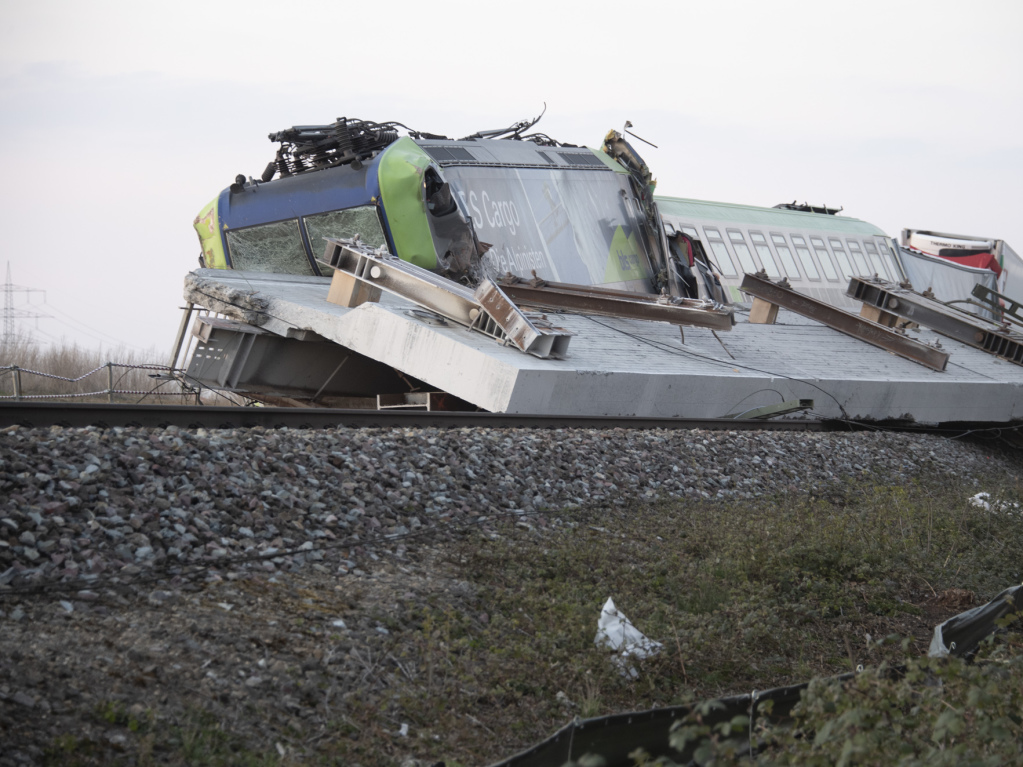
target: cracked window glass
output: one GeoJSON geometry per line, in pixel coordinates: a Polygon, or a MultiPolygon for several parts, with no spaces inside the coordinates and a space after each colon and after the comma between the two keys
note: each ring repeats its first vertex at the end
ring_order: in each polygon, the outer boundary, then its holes
{"type": "MultiPolygon", "coordinates": [[[[341,239],[351,239],[358,233],[362,242],[373,248],[386,248],[386,242],[376,207],[371,205],[307,216],[303,218],[314,258],[323,259],[326,244],[323,238],[330,237],[341,239]]],[[[319,263],[320,272],[325,276],[331,276],[333,269],[319,263]]]]}
{"type": "Polygon", "coordinates": [[[229,231],[227,235],[232,265],[237,270],[306,275],[314,274],[303,244],[297,219],[294,219],[229,231]]]}

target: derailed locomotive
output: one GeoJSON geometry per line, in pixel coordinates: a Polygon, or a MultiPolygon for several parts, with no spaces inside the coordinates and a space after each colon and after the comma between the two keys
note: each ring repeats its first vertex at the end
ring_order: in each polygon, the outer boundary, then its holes
{"type": "Polygon", "coordinates": [[[380,124],[342,118],[328,126],[298,126],[269,136],[281,146],[261,178],[239,176],[197,215],[194,224],[202,244],[202,267],[328,276],[331,270],[319,262],[326,237],[349,238],[357,235],[365,245],[385,249],[403,260],[462,282],[477,283],[481,274],[533,276],[543,280],[636,292],[698,297],[697,277],[702,273],[705,294],[724,298],[698,245],[683,233],[667,237],[653,197],[655,184],[646,165],[620,133],[610,131],[601,150],[563,144],[541,134],[525,134],[535,121],[454,140],[414,130],[399,138],[397,122],[380,124]]]}

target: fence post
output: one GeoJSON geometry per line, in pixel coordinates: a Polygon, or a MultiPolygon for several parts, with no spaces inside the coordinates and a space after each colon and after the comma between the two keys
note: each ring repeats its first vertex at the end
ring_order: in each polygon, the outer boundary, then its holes
{"type": "Polygon", "coordinates": [[[108,402],[113,404],[113,389],[114,385],[113,376],[113,363],[108,361],[107,365],[108,371],[108,402]]]}
{"type": "Polygon", "coordinates": [[[17,366],[12,366],[14,385],[14,393],[16,401],[20,400],[22,395],[21,388],[20,368],[17,366]]]}

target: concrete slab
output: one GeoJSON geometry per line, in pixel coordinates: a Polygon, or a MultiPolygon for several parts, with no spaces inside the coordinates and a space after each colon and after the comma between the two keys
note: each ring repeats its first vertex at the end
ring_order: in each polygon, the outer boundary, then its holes
{"type": "Polygon", "coordinates": [[[927,343],[938,340],[951,357],[946,371],[936,372],[783,310],[774,325],[749,324],[743,315],[731,332],[716,334],[706,329],[684,328],[684,340],[677,326],[662,323],[563,314],[554,323],[574,333],[565,360],[541,360],[459,326],[439,322],[412,304],[385,294],[380,302],[348,309],[326,302],[330,281],[324,278],[198,269],[186,278],[185,298],[208,309],[225,313],[286,337],[306,329],[493,412],[548,414],[710,418],[792,399],[814,399],[816,414],[861,419],[912,418],[919,422],[979,421],[1004,422],[1023,418],[1023,368],[923,329],[909,334],[927,343]]]}

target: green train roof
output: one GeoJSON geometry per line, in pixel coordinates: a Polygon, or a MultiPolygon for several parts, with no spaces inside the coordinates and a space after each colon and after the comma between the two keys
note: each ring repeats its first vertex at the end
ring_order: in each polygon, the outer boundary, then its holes
{"type": "Polygon", "coordinates": [[[887,237],[886,233],[875,225],[854,218],[808,212],[688,199],[656,196],[655,200],[662,215],[667,215],[696,222],[706,221],[733,222],[738,224],[762,226],[766,228],[775,227],[821,230],[852,234],[887,237]]]}

